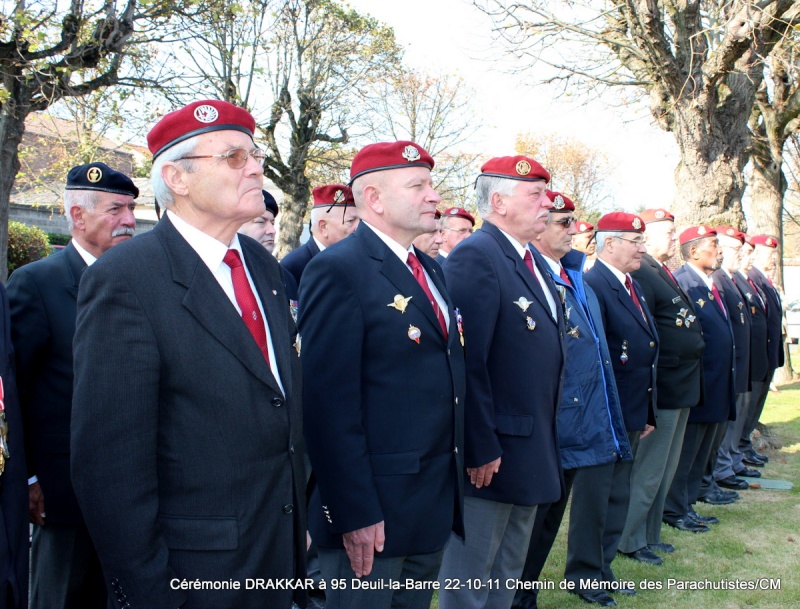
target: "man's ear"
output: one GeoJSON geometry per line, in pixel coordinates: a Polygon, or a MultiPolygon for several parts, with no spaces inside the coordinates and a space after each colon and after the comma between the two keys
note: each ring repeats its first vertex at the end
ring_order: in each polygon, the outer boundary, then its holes
{"type": "Polygon", "coordinates": [[[73,205],[69,211],[71,220],[76,229],[83,231],[85,227],[85,220],[84,215],[86,211],[82,206],[78,205],[73,205]]]}
{"type": "Polygon", "coordinates": [[[188,187],[185,182],[186,170],[174,162],[166,162],[161,169],[161,176],[169,190],[178,195],[186,195],[188,192],[188,187]]]}

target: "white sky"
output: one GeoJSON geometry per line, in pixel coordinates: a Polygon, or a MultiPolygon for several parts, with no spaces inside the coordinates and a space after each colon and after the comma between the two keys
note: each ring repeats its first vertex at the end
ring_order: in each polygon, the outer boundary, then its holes
{"type": "MultiPolygon", "coordinates": [[[[544,134],[555,133],[575,137],[605,152],[615,170],[609,178],[609,189],[615,195],[615,208],[633,210],[639,207],[670,207],[674,194],[674,170],[678,161],[678,151],[673,136],[657,128],[645,108],[618,110],[597,100],[581,106],[585,99],[556,98],[550,88],[525,86],[526,75],[510,76],[504,73],[505,67],[482,58],[497,55],[491,48],[491,23],[488,17],[472,6],[468,0],[403,0],[399,2],[387,2],[383,0],[348,0],[350,5],[361,13],[368,13],[394,28],[397,41],[405,50],[405,64],[417,69],[458,74],[476,91],[475,110],[483,118],[484,126],[479,135],[482,141],[476,143],[487,154],[501,156],[514,154],[514,138],[520,132],[540,130],[544,134]]],[[[535,70],[530,70],[528,82],[534,83],[537,77],[535,70]]]]}

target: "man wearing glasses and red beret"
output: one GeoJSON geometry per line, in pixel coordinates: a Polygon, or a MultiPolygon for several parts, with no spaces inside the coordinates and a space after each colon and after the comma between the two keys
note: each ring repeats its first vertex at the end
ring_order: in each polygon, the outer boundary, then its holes
{"type": "Polygon", "coordinates": [[[441,265],[453,249],[461,242],[466,239],[473,233],[475,222],[474,217],[465,209],[461,207],[452,207],[445,210],[442,214],[440,222],[440,230],[442,234],[443,241],[440,247],[437,260],[441,265]]]}
{"type": "Polygon", "coordinates": [[[220,100],[197,101],[162,118],[147,136],[154,158],[152,177],[155,196],[168,210],[153,230],[109,251],[82,275],[75,340],[75,384],[72,425],[72,474],[76,494],[101,562],[114,607],[160,609],[236,609],[289,608],[294,601],[305,604],[303,590],[253,589],[248,580],[286,581],[305,577],[305,481],[300,404],[301,380],[295,327],[291,318],[279,263],[256,241],[236,232],[240,225],[264,212],[262,154],[253,144],[254,119],[247,111],[220,100]]]}

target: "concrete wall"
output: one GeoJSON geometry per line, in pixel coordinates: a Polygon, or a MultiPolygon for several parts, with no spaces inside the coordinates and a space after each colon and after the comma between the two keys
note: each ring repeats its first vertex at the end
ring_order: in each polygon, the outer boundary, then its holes
{"type": "MultiPolygon", "coordinates": [[[[47,233],[69,234],[67,220],[63,213],[62,207],[21,205],[12,203],[9,208],[9,219],[31,226],[36,226],[47,233]]],[[[157,221],[152,219],[139,217],[137,212],[137,223],[136,230],[137,234],[151,230],[157,221]]]]}

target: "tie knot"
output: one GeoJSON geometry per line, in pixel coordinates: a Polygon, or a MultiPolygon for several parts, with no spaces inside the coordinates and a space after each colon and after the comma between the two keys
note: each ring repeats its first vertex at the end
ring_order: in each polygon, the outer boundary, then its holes
{"type": "Polygon", "coordinates": [[[526,249],[524,255],[523,260],[528,261],[532,261],[532,256],[530,250],[526,249]]]}
{"type": "Polygon", "coordinates": [[[414,253],[409,252],[407,262],[408,266],[413,270],[421,269],[421,264],[417,258],[414,253]]]}
{"type": "Polygon", "coordinates": [[[238,251],[234,249],[229,249],[224,256],[223,261],[226,264],[231,268],[242,267],[242,262],[238,251]]]}
{"type": "Polygon", "coordinates": [[[625,287],[630,291],[632,287],[632,283],[631,279],[629,275],[626,275],[625,282],[625,287]]]}

